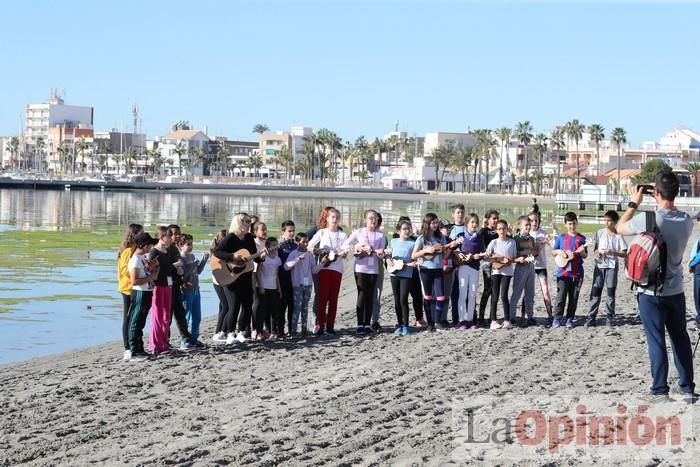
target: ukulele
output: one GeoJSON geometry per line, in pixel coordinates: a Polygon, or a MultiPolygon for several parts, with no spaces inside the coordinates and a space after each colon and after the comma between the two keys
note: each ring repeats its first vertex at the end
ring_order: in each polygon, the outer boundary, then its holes
{"type": "Polygon", "coordinates": [[[470,253],[456,252],[454,255],[454,262],[457,267],[465,264],[472,261],[473,257],[477,255],[483,256],[486,252],[474,253],[470,253]]]}
{"type": "MultiPolygon", "coordinates": [[[[570,262],[574,259],[575,256],[573,251],[567,251],[561,250],[563,254],[558,254],[560,255],[555,256],[554,261],[557,266],[561,268],[566,268],[570,262]]],[[[588,247],[592,246],[593,244],[591,239],[587,239],[583,246],[588,247]]]]}
{"type": "Polygon", "coordinates": [[[448,250],[463,243],[465,237],[461,236],[449,243],[443,245],[439,243],[434,244],[435,250],[433,253],[424,254],[421,258],[425,260],[432,260],[435,256],[443,253],[443,251],[448,250]]]}
{"type": "Polygon", "coordinates": [[[254,266],[253,260],[262,255],[267,253],[266,248],[251,255],[249,251],[245,249],[241,249],[234,253],[237,257],[242,258],[242,264],[238,264],[231,261],[226,261],[213,256],[210,263],[212,274],[220,286],[225,286],[231,284],[237,280],[242,275],[253,270],[254,266]]]}

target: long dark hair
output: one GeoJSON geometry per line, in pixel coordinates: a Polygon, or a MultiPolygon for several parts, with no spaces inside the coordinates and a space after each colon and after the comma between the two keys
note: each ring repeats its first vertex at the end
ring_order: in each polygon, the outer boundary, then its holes
{"type": "Polygon", "coordinates": [[[439,241],[442,237],[442,234],[438,228],[433,234],[430,228],[430,224],[434,221],[438,221],[438,216],[434,213],[426,213],[423,218],[422,223],[421,233],[423,236],[425,244],[430,240],[431,235],[433,235],[435,239],[439,241]]]}

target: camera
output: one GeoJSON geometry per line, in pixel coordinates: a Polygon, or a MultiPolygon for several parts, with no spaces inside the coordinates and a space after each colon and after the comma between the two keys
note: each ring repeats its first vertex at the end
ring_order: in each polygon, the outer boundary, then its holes
{"type": "Polygon", "coordinates": [[[638,185],[637,186],[637,190],[642,192],[644,194],[648,195],[652,195],[654,191],[654,187],[653,185],[645,184],[640,184],[638,185]]]}

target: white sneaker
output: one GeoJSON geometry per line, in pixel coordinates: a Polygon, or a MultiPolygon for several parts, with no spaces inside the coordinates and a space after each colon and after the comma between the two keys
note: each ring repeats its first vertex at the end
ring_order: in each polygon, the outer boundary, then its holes
{"type": "Polygon", "coordinates": [[[220,332],[218,333],[213,335],[212,340],[216,343],[226,343],[227,341],[226,335],[224,332],[220,332]]]}
{"type": "Polygon", "coordinates": [[[131,350],[125,350],[123,356],[123,361],[130,361],[131,359],[131,350]]]}
{"type": "Polygon", "coordinates": [[[235,338],[238,342],[243,343],[247,340],[243,333],[244,332],[238,332],[235,338]]]}
{"type": "Polygon", "coordinates": [[[186,341],[183,341],[180,343],[179,350],[183,351],[187,351],[191,350],[191,348],[190,344],[186,341]]]}
{"type": "Polygon", "coordinates": [[[232,344],[236,341],[236,337],[234,333],[228,333],[228,334],[225,341],[227,345],[231,345],[232,344]]]}

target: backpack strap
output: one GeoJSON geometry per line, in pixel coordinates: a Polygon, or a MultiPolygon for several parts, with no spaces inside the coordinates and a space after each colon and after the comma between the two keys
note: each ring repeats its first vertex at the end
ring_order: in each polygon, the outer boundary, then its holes
{"type": "Polygon", "coordinates": [[[645,221],[646,225],[645,232],[653,232],[660,233],[656,220],[656,211],[645,211],[645,221]]]}

